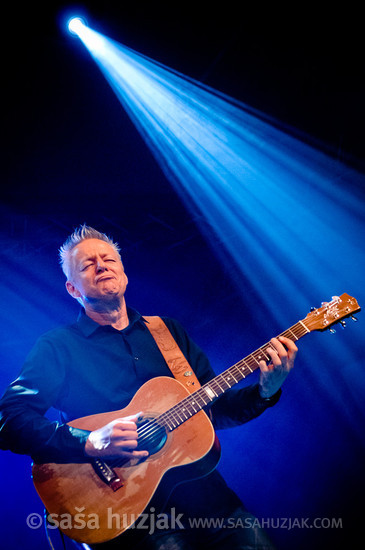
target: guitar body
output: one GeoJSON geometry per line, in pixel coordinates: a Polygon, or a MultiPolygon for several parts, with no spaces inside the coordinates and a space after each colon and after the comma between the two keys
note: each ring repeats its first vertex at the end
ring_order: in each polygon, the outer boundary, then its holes
{"type": "MultiPolygon", "coordinates": [[[[212,471],[217,465],[220,455],[219,443],[211,423],[205,412],[201,410],[175,429],[167,432],[167,437],[163,446],[144,460],[127,461],[113,469],[120,480],[120,487],[116,490],[109,486],[96,472],[91,463],[37,464],[33,465],[33,481],[36,489],[48,512],[55,520],[61,531],[74,540],[87,543],[101,543],[116,537],[132,526],[147,507],[153,498],[165,501],[175,485],[187,480],[202,477],[212,471]]],[[[159,377],[150,380],[141,387],[127,407],[121,410],[84,417],[68,423],[74,427],[92,431],[105,425],[113,420],[143,411],[144,417],[154,418],[170,409],[189,394],[188,390],[177,380],[167,377],[159,377]]]]}

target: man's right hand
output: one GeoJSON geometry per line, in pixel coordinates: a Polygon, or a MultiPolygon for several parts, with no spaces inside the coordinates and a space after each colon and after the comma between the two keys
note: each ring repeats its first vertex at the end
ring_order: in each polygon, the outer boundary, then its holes
{"type": "Polygon", "coordinates": [[[149,452],[136,450],[138,443],[137,422],[143,413],[138,414],[114,420],[101,428],[95,430],[90,433],[85,445],[85,454],[94,457],[107,457],[142,458],[146,458],[149,452]]]}

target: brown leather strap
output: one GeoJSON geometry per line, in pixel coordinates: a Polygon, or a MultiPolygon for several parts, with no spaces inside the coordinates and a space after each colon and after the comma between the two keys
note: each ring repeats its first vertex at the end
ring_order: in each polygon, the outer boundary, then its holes
{"type": "Polygon", "coordinates": [[[146,326],[150,331],[152,335],[174,377],[186,387],[192,393],[201,387],[201,386],[193,370],[177,344],[171,333],[161,318],[157,316],[144,316],[144,319],[147,321],[146,326]]]}

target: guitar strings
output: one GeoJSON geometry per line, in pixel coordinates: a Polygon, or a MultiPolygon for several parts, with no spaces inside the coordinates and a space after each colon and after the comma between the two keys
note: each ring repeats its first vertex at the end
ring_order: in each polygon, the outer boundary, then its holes
{"type": "MultiPolygon", "coordinates": [[[[154,438],[160,435],[159,432],[166,429],[157,423],[157,419],[161,422],[167,422],[170,429],[173,429],[189,418],[203,407],[209,404],[202,398],[202,389],[207,396],[203,387],[187,397],[181,402],[162,414],[153,421],[146,424],[140,430],[140,436],[139,441],[146,441],[152,434],[154,438]],[[196,402],[200,399],[203,401],[203,405],[196,402]],[[194,404],[198,405],[199,409],[195,411],[194,404]],[[191,416],[186,417],[185,411],[189,412],[191,416]]],[[[251,366],[255,369],[260,364],[254,355],[259,353],[269,360],[265,351],[269,344],[265,344],[250,356],[248,360],[242,360],[207,384],[217,396],[231,387],[224,375],[231,374],[235,381],[238,381],[253,371],[251,366]],[[246,372],[242,373],[242,365],[245,366],[246,372]],[[223,386],[219,383],[223,383],[223,386]]],[[[298,339],[307,332],[306,328],[299,323],[283,332],[281,336],[293,336],[298,339]],[[296,336],[294,330],[299,329],[296,336]]]]}
{"type": "MultiPolygon", "coordinates": [[[[231,387],[231,386],[225,377],[229,374],[234,378],[235,382],[239,381],[259,366],[259,362],[255,356],[259,353],[264,356],[267,360],[271,359],[266,355],[266,350],[270,343],[267,343],[251,355],[248,360],[242,360],[234,365],[226,371],[205,385],[213,390],[217,397],[223,392],[231,387]],[[246,366],[245,367],[244,373],[242,373],[242,365],[246,366]],[[236,381],[236,375],[240,379],[236,381]],[[220,384],[223,382],[223,389],[220,384]],[[218,389],[218,393],[214,391],[218,389]]],[[[203,387],[186,398],[186,403],[185,400],[164,413],[163,414],[167,420],[176,420],[176,411],[180,420],[178,423],[179,426],[181,422],[181,415],[178,411],[178,408],[181,408],[182,403],[187,404],[193,399],[197,402],[197,398],[202,398],[204,405],[210,404],[204,401],[201,394],[203,390],[205,395],[207,395],[203,387]]],[[[306,334],[309,330],[300,321],[282,333],[280,336],[285,336],[293,340],[292,336],[297,340],[306,334]]],[[[190,417],[197,412],[193,407],[193,413],[190,409],[190,417]]],[[[183,422],[189,418],[184,418],[183,422]]]]}
{"type": "MultiPolygon", "coordinates": [[[[267,343],[246,358],[241,360],[237,363],[191,394],[187,396],[180,402],[157,417],[147,421],[137,429],[138,435],[138,445],[153,448],[156,442],[158,445],[162,438],[166,437],[166,429],[173,430],[214,400],[231,387],[227,379],[232,376],[234,380],[233,385],[241,380],[258,368],[262,355],[268,360],[270,359],[267,355],[266,350],[270,343],[267,343]],[[207,386],[214,392],[216,397],[212,397],[206,391],[207,386]],[[203,395],[211,401],[206,402],[203,397],[203,395]],[[193,406],[197,404],[198,410],[193,406]],[[198,403],[200,399],[203,403],[198,403]]],[[[299,322],[280,334],[293,340],[292,335],[297,340],[310,331],[302,322],[299,322]]],[[[129,460],[121,458],[117,459],[108,460],[109,464],[115,467],[121,466],[129,460]]]]}
{"type": "MultiPolygon", "coordinates": [[[[166,427],[172,430],[187,420],[209,403],[203,399],[203,395],[208,396],[203,385],[203,387],[188,396],[179,403],[160,415],[154,419],[150,420],[137,429],[139,436],[138,441],[140,445],[147,442],[151,445],[166,432],[166,427]],[[197,404],[198,410],[193,406],[197,404]],[[203,403],[197,403],[200,399],[203,403]],[[185,416],[187,412],[190,416],[185,416]]],[[[271,359],[267,356],[266,349],[271,344],[267,343],[252,354],[247,359],[243,359],[218,376],[207,384],[217,396],[231,387],[226,378],[227,375],[231,375],[236,383],[256,369],[259,365],[260,356],[264,355],[266,360],[271,359]],[[260,354],[257,358],[254,356],[260,354]]],[[[301,338],[307,331],[306,327],[299,322],[282,333],[281,336],[285,336],[291,339],[292,336],[297,339],[301,338]]],[[[209,396],[210,402],[215,400],[209,396]]]]}
{"type": "MultiPolygon", "coordinates": [[[[138,444],[151,449],[155,444],[159,444],[162,438],[166,437],[166,429],[172,431],[199,411],[210,402],[204,400],[203,395],[212,401],[222,393],[231,387],[227,379],[228,377],[232,376],[235,384],[257,369],[262,355],[269,361],[266,350],[270,343],[267,343],[253,353],[247,358],[240,361],[191,394],[187,396],[179,403],[155,418],[147,421],[137,429],[138,435],[138,444]],[[216,397],[212,398],[204,389],[208,387],[214,392],[216,397]],[[199,404],[199,399],[203,402],[199,404]],[[198,406],[198,411],[194,406],[198,406]]],[[[292,336],[297,339],[310,332],[304,324],[299,322],[283,332],[280,336],[285,336],[293,340],[292,336]]],[[[116,467],[121,466],[129,460],[127,459],[114,459],[107,462],[116,467]]]]}

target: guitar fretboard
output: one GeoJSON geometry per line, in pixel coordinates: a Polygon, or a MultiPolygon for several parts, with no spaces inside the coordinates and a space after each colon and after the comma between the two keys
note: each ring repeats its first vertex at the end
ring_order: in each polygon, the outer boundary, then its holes
{"type": "MultiPolygon", "coordinates": [[[[214,401],[233,386],[255,371],[260,365],[260,360],[269,361],[270,357],[267,352],[267,348],[271,346],[269,342],[262,346],[262,347],[238,362],[185,398],[173,407],[155,419],[156,423],[165,427],[166,430],[171,431],[177,428],[177,427],[214,401]]],[[[303,322],[300,321],[279,335],[296,341],[306,334],[310,332],[303,322]]]]}

